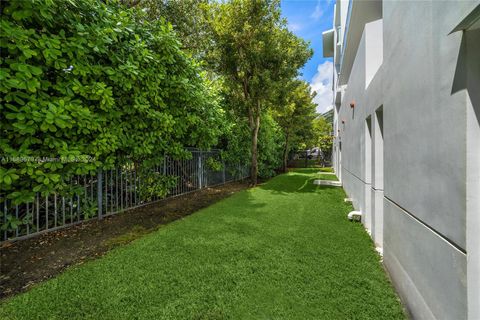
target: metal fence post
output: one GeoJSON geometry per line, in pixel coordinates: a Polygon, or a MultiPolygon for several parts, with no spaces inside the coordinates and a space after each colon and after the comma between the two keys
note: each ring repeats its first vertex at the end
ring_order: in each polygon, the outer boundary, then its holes
{"type": "Polygon", "coordinates": [[[103,205],[102,185],[103,181],[103,176],[102,169],[99,169],[97,173],[97,195],[98,215],[98,219],[102,219],[103,217],[102,213],[103,205]]]}
{"type": "Polygon", "coordinates": [[[166,171],[167,173],[166,166],[166,155],[164,155],[163,162],[163,175],[166,176],[166,171]]]}
{"type": "Polygon", "coordinates": [[[227,183],[226,182],[226,170],[225,161],[222,161],[223,167],[223,184],[227,183]]]}
{"type": "Polygon", "coordinates": [[[202,178],[203,174],[202,157],[202,153],[200,150],[198,160],[198,181],[199,189],[203,188],[202,187],[202,178]]]}

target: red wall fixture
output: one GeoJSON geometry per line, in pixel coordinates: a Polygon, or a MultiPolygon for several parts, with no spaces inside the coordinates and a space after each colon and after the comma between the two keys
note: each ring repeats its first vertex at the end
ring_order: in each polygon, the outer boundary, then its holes
{"type": "Polygon", "coordinates": [[[355,106],[355,101],[351,101],[350,103],[350,107],[353,109],[355,106]]]}

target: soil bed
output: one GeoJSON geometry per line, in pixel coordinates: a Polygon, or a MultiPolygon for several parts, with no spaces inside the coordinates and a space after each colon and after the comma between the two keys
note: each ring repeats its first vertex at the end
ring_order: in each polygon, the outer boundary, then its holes
{"type": "Polygon", "coordinates": [[[0,248],[1,257],[0,266],[0,299],[25,291],[34,284],[55,276],[71,265],[81,264],[87,260],[101,256],[114,247],[120,245],[125,244],[174,220],[180,219],[248,187],[247,182],[235,182],[224,185],[208,188],[192,193],[168,199],[108,217],[102,220],[91,220],[78,225],[25,240],[4,243],[0,248]]]}

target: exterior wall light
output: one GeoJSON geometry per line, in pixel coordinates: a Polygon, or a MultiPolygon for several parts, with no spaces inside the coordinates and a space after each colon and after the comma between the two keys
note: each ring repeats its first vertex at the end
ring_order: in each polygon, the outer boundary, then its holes
{"type": "Polygon", "coordinates": [[[343,118],[342,120],[342,124],[345,124],[345,120],[343,118]]]}
{"type": "Polygon", "coordinates": [[[355,106],[355,101],[351,101],[353,102],[350,102],[350,107],[353,109],[355,106]]]}

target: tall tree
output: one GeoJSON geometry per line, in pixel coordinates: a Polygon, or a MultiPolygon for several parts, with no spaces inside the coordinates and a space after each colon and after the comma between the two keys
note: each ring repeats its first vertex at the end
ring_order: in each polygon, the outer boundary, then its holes
{"type": "Polygon", "coordinates": [[[208,55],[211,50],[213,45],[212,32],[211,27],[207,20],[207,13],[209,0],[122,0],[135,3],[145,9],[149,20],[159,20],[163,19],[172,24],[174,30],[180,39],[182,44],[182,49],[190,53],[198,60],[207,64],[210,60],[208,55]]]}
{"type": "Polygon", "coordinates": [[[257,149],[261,115],[270,107],[277,107],[269,102],[278,90],[282,90],[281,85],[287,79],[292,79],[298,75],[298,70],[313,54],[304,40],[296,36],[287,29],[286,22],[281,16],[279,0],[230,0],[225,2],[212,4],[210,20],[214,33],[219,72],[224,76],[226,85],[235,101],[241,102],[234,106],[238,112],[247,116],[251,137],[251,182],[254,186],[257,182],[258,166],[258,153],[257,149]]]}
{"type": "Polygon", "coordinates": [[[313,125],[315,134],[312,143],[316,146],[320,147],[322,152],[324,161],[330,161],[331,157],[333,142],[332,128],[332,124],[323,116],[319,116],[314,120],[313,125]]]}
{"type": "Polygon", "coordinates": [[[303,143],[308,144],[315,135],[314,128],[314,120],[317,116],[316,111],[316,105],[312,102],[316,93],[311,93],[308,83],[298,80],[293,80],[290,84],[278,97],[278,103],[284,107],[277,110],[275,118],[283,130],[284,134],[284,141],[282,163],[282,170],[286,173],[289,152],[293,144],[303,143]]]}

